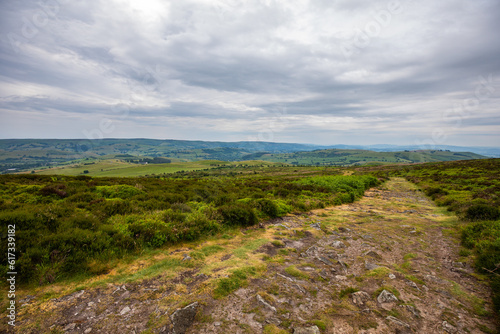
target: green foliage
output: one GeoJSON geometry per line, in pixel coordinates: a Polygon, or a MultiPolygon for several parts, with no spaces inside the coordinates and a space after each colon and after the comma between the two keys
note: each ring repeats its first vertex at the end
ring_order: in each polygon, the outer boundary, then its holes
{"type": "Polygon", "coordinates": [[[128,185],[114,185],[110,186],[96,186],[96,192],[105,198],[113,198],[128,199],[136,195],[142,194],[143,192],[135,187],[128,185]]]}
{"type": "MultiPolygon", "coordinates": [[[[366,188],[377,183],[376,179],[364,176],[341,177],[341,181],[324,176],[302,178],[299,173],[281,175],[251,174],[236,177],[223,174],[208,177],[195,173],[191,177],[167,178],[91,178],[87,176],[47,176],[32,174],[0,176],[0,221],[1,235],[6,235],[7,225],[16,224],[16,244],[19,256],[20,283],[52,283],[78,274],[93,275],[108,272],[110,260],[149,248],[156,248],[185,241],[193,241],[228,229],[251,226],[262,220],[283,216],[291,212],[300,212],[332,204],[342,195],[351,200],[360,196],[366,188]]],[[[234,251],[235,256],[243,258],[267,241],[259,240],[255,243],[244,246],[234,251]]],[[[200,249],[195,255],[199,259],[221,250],[219,245],[200,249]]],[[[0,251],[6,252],[6,243],[1,242],[0,251]]],[[[312,173],[324,174],[323,170],[310,169],[312,173]]],[[[4,258],[0,264],[6,269],[7,262],[4,258]]],[[[289,169],[283,168],[280,173],[289,169]]]]}
{"type": "Polygon", "coordinates": [[[219,208],[219,211],[222,217],[222,222],[227,225],[232,226],[250,226],[256,224],[258,220],[257,216],[252,208],[246,205],[242,204],[235,204],[233,205],[226,205],[219,208]]]}
{"type": "Polygon", "coordinates": [[[484,204],[477,204],[468,208],[465,212],[465,218],[472,221],[485,220],[493,220],[500,219],[500,210],[496,207],[490,205],[484,204]]]}

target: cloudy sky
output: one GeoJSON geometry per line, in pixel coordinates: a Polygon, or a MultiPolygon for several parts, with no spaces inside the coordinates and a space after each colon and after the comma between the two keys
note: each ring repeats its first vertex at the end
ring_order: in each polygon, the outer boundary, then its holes
{"type": "Polygon", "coordinates": [[[500,0],[296,0],[73,0],[27,0],[23,1],[0,1],[0,138],[140,138],[215,140],[229,141],[252,140],[324,144],[393,144],[498,146],[500,138],[500,0]]]}

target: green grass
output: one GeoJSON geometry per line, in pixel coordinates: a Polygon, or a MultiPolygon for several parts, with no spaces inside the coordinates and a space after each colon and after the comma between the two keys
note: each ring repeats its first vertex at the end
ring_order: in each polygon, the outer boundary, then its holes
{"type": "Polygon", "coordinates": [[[349,288],[342,289],[339,294],[339,297],[342,298],[346,297],[352,293],[359,291],[359,289],[351,287],[347,287],[349,288]]]}
{"type": "Polygon", "coordinates": [[[216,288],[213,290],[214,298],[219,299],[225,297],[242,287],[244,287],[248,284],[247,279],[251,276],[256,275],[257,271],[255,267],[247,267],[239,269],[233,271],[228,278],[223,278],[218,280],[216,288]]]}
{"type": "Polygon", "coordinates": [[[306,273],[302,272],[301,270],[297,269],[295,265],[294,265],[287,267],[285,270],[286,273],[294,277],[301,279],[308,279],[311,277],[306,273]]]}

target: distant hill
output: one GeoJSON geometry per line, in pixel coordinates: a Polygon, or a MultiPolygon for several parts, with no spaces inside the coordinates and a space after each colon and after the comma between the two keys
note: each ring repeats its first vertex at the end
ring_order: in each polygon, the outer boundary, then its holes
{"type": "Polygon", "coordinates": [[[378,152],[366,150],[329,149],[325,150],[318,150],[306,152],[300,152],[277,154],[264,154],[259,157],[260,160],[285,163],[299,165],[333,165],[344,166],[355,165],[378,164],[409,163],[437,162],[444,161],[468,160],[477,159],[484,159],[484,156],[469,152],[456,152],[437,150],[402,151],[394,152],[378,152]]]}
{"type": "Polygon", "coordinates": [[[95,140],[73,139],[8,139],[0,141],[0,172],[9,173],[33,169],[45,168],[60,165],[71,161],[75,161],[83,163],[94,160],[118,159],[125,160],[140,160],[146,158],[168,158],[180,162],[207,160],[232,161],[253,160],[261,160],[299,164],[336,165],[365,164],[371,162],[384,163],[407,162],[446,161],[452,160],[485,158],[473,151],[473,153],[432,151],[400,152],[405,149],[396,150],[397,146],[385,145],[375,145],[373,150],[367,150],[357,146],[339,145],[341,149],[335,149],[331,146],[325,146],[289,143],[257,142],[222,142],[198,141],[142,139],[109,139],[95,140]],[[390,151],[390,154],[385,154],[381,151],[390,151]],[[346,148],[355,148],[354,152],[346,148]]]}

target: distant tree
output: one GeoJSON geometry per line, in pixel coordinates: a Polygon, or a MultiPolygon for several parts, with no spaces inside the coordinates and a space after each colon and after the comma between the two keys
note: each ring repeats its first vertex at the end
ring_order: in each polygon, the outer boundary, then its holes
{"type": "Polygon", "coordinates": [[[89,172],[89,170],[85,170],[84,169],[83,174],[88,174],[89,172]]]}

